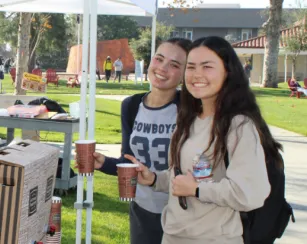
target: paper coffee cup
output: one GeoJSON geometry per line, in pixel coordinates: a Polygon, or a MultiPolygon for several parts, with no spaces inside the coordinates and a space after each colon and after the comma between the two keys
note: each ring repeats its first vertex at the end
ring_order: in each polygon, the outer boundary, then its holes
{"type": "Polygon", "coordinates": [[[95,159],[93,155],[95,151],[96,143],[96,141],[92,140],[79,140],[75,142],[76,150],[77,155],[76,160],[78,167],[79,174],[86,174],[93,173],[94,171],[94,165],[95,159]]]}
{"type": "Polygon", "coordinates": [[[119,195],[119,199],[122,201],[133,201],[135,197],[137,182],[137,177],[138,171],[137,173],[136,168],[139,166],[135,164],[126,163],[122,163],[124,164],[117,164],[118,179],[119,195]]]}
{"type": "Polygon", "coordinates": [[[52,202],[49,220],[49,227],[53,226],[54,228],[55,226],[55,233],[51,234],[52,233],[47,233],[46,240],[46,244],[60,244],[61,242],[61,213],[62,199],[58,197],[52,197],[52,202]]]}

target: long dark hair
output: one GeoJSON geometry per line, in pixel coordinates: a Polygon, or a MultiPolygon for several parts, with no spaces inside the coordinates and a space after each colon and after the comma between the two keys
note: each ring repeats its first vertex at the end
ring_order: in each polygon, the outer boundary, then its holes
{"type": "MultiPolygon", "coordinates": [[[[222,87],[217,96],[215,107],[215,112],[213,120],[211,134],[208,147],[203,151],[206,152],[214,143],[214,149],[212,155],[213,163],[213,168],[217,167],[218,163],[222,161],[227,149],[227,137],[231,122],[234,117],[238,115],[243,115],[248,118],[240,124],[243,125],[249,118],[254,124],[259,134],[260,138],[265,154],[266,162],[276,162],[275,166],[279,168],[283,166],[282,159],[278,151],[282,149],[282,145],[273,138],[267,125],[262,116],[259,108],[256,102],[255,96],[249,86],[249,81],[244,72],[243,66],[231,45],[222,38],[213,36],[198,39],[192,43],[190,50],[200,47],[206,47],[217,54],[223,62],[227,73],[227,77],[222,87]]],[[[188,91],[185,84],[183,83],[181,95],[181,104],[179,113],[177,117],[177,127],[174,133],[171,144],[171,165],[180,166],[180,152],[183,144],[188,138],[190,134],[190,127],[195,119],[202,111],[202,105],[201,100],[193,97],[188,91]]]]}

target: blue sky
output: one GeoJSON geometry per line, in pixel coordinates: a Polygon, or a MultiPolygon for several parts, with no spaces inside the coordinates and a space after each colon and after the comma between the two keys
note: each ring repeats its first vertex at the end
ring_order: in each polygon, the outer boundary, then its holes
{"type": "MultiPolygon", "coordinates": [[[[264,8],[269,6],[269,0],[202,0],[202,2],[206,4],[208,3],[212,3],[216,4],[221,3],[227,3],[225,4],[233,3],[240,4],[241,6],[241,8],[264,8]]],[[[297,0],[284,0],[283,7],[286,8],[291,7],[291,6],[295,8],[297,0]]],[[[166,7],[166,4],[172,2],[174,2],[174,0],[158,0],[159,6],[160,7],[166,7]]],[[[200,0],[187,0],[187,2],[193,3],[200,3],[200,0]]],[[[301,0],[300,2],[304,4],[306,1],[301,0]]]]}

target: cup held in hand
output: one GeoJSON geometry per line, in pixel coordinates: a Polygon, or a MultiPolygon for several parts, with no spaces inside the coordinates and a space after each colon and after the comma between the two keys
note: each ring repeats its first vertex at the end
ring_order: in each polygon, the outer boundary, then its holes
{"type": "Polygon", "coordinates": [[[76,161],[78,165],[78,168],[79,174],[90,174],[94,172],[94,167],[95,159],[93,155],[95,151],[96,143],[96,141],[92,140],[79,140],[75,142],[77,156],[76,157],[76,161]]]}
{"type": "Polygon", "coordinates": [[[122,201],[133,201],[135,197],[137,182],[137,177],[138,171],[137,173],[136,169],[138,165],[128,163],[124,163],[122,164],[117,164],[118,179],[119,195],[119,199],[122,201]]]}

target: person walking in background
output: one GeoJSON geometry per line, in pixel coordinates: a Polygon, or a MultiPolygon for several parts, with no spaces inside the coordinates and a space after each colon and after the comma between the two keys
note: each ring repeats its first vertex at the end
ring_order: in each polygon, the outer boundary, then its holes
{"type": "Polygon", "coordinates": [[[244,65],[244,71],[250,83],[250,78],[252,67],[250,63],[250,61],[246,61],[244,65]]]}
{"type": "Polygon", "coordinates": [[[4,69],[5,73],[7,73],[8,75],[11,65],[11,60],[12,62],[11,58],[9,58],[5,60],[4,65],[4,69]]]}
{"type": "Polygon", "coordinates": [[[99,70],[100,66],[99,68],[99,63],[97,59],[96,60],[96,74],[98,78],[98,80],[101,80],[100,75],[100,68],[99,70]]]}
{"type": "Polygon", "coordinates": [[[36,69],[40,69],[40,63],[38,59],[36,59],[35,63],[35,67],[36,69]]]}
{"type": "Polygon", "coordinates": [[[107,56],[107,58],[104,62],[104,63],[103,67],[105,72],[106,81],[108,84],[109,79],[110,80],[112,68],[112,62],[110,56],[107,56]]]}
{"type": "MultiPolygon", "coordinates": [[[[177,89],[178,85],[182,82],[186,63],[187,54],[191,41],[183,38],[172,38],[159,45],[155,54],[150,63],[148,71],[148,75],[152,88],[150,92],[140,94],[136,94],[125,99],[122,103],[121,110],[122,140],[121,158],[115,158],[107,157],[99,153],[94,153],[95,160],[95,169],[107,174],[113,175],[117,175],[117,164],[131,162],[124,158],[124,154],[129,154],[133,155],[140,160],[154,172],[161,171],[168,168],[168,150],[171,136],[174,129],[175,129],[180,93],[177,89]]],[[[137,188],[135,201],[131,202],[130,207],[130,244],[160,244],[162,239],[161,213],[163,208],[167,204],[168,194],[160,192],[154,192],[151,187],[138,185],[137,188]]]]}
{"type": "Polygon", "coordinates": [[[114,83],[118,76],[119,82],[119,84],[121,80],[121,76],[123,68],[123,64],[121,60],[121,57],[117,57],[119,58],[114,62],[113,66],[115,70],[115,77],[113,83],[114,83]]]}

